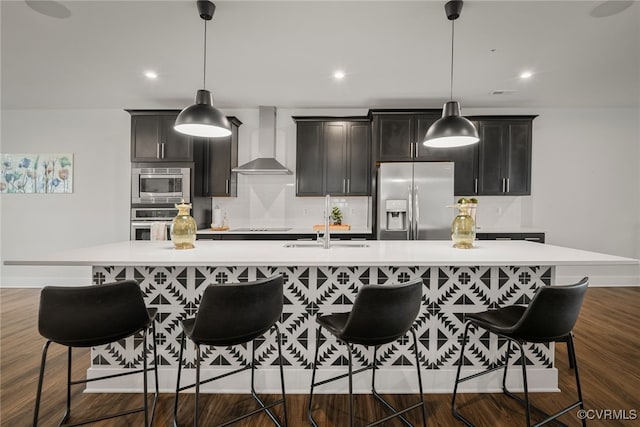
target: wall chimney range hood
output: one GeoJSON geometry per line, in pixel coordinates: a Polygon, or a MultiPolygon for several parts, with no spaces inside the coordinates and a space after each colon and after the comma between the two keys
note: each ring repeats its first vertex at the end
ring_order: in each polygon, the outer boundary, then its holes
{"type": "MultiPolygon", "coordinates": [[[[232,172],[249,175],[289,175],[293,173],[275,159],[276,137],[276,108],[269,106],[259,106],[259,138],[258,145],[269,151],[270,157],[260,157],[233,169],[232,172]]],[[[259,150],[261,155],[266,154],[261,150],[259,150]]]]}

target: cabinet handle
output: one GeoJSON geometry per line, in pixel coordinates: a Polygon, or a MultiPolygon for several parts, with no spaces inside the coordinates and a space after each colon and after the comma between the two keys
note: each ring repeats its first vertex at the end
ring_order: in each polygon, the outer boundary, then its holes
{"type": "Polygon", "coordinates": [[[226,179],[225,182],[225,187],[226,191],[225,191],[228,195],[229,191],[229,179],[226,179]]]}
{"type": "Polygon", "coordinates": [[[495,240],[500,241],[510,241],[513,240],[509,237],[496,237],[495,240]]]}
{"type": "Polygon", "coordinates": [[[347,181],[347,192],[350,193],[350,178],[348,178],[347,181]]]}
{"type": "Polygon", "coordinates": [[[478,192],[478,178],[475,178],[474,181],[474,193],[477,194],[478,192]]]}
{"type": "Polygon", "coordinates": [[[540,242],[540,238],[534,237],[526,237],[523,239],[527,241],[540,242]]]}
{"type": "Polygon", "coordinates": [[[160,143],[157,143],[156,146],[156,158],[160,159],[161,158],[160,149],[160,143]]]}
{"type": "Polygon", "coordinates": [[[415,142],[415,157],[418,158],[419,156],[419,143],[417,142],[415,142]]]}
{"type": "Polygon", "coordinates": [[[410,157],[412,158],[416,157],[414,155],[414,147],[413,143],[410,143],[410,157]]]}
{"type": "Polygon", "coordinates": [[[510,178],[507,178],[506,181],[506,192],[509,193],[510,191],[510,178]]]}
{"type": "Polygon", "coordinates": [[[345,193],[346,191],[346,179],[343,178],[343,185],[342,192],[345,193]]]}
{"type": "Polygon", "coordinates": [[[504,194],[505,190],[505,181],[506,181],[503,177],[502,180],[502,191],[504,194]]]}

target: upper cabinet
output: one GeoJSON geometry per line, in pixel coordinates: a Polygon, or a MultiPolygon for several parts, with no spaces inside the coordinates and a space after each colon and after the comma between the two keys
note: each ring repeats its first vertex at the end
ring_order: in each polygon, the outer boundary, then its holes
{"type": "Polygon", "coordinates": [[[177,132],[173,128],[175,120],[180,111],[176,110],[127,110],[131,115],[131,162],[193,161],[192,146],[192,138],[177,132]]]}
{"type": "Polygon", "coordinates": [[[322,196],[327,194],[341,196],[370,195],[371,182],[371,145],[370,122],[367,118],[293,117],[297,125],[296,160],[296,196],[322,196]]]}
{"type": "Polygon", "coordinates": [[[478,149],[477,145],[451,148],[434,148],[426,147],[421,143],[429,127],[441,117],[441,110],[371,110],[370,114],[373,119],[374,145],[376,149],[376,161],[380,162],[391,161],[451,161],[455,163],[454,172],[454,194],[459,195],[467,195],[476,194],[476,186],[478,149]]]}
{"type": "Polygon", "coordinates": [[[214,196],[221,197],[237,197],[237,174],[230,171],[238,165],[238,129],[242,122],[235,117],[228,117],[231,127],[232,134],[228,137],[218,138],[195,138],[193,143],[194,159],[194,195],[208,197],[214,196]]]}
{"type": "Polygon", "coordinates": [[[438,110],[369,110],[373,121],[373,137],[377,161],[404,161],[429,160],[428,155],[421,143],[428,127],[439,118],[441,114],[438,110]]]}
{"type": "Polygon", "coordinates": [[[474,117],[478,129],[480,138],[478,162],[478,174],[477,195],[531,195],[532,120],[537,116],[497,116],[495,117],[474,117]]]}

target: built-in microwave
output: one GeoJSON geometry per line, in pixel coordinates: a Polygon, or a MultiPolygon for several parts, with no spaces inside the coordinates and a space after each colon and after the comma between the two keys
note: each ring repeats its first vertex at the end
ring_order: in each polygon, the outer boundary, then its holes
{"type": "Polygon", "coordinates": [[[132,204],[165,204],[176,203],[181,201],[190,202],[190,184],[191,168],[170,167],[160,168],[134,167],[132,170],[132,185],[131,189],[132,199],[132,204]]]}

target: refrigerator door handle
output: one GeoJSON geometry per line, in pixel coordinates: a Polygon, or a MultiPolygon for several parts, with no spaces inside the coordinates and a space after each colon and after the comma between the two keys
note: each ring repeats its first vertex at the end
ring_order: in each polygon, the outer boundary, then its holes
{"type": "Polygon", "coordinates": [[[412,240],[413,222],[414,224],[413,217],[413,198],[412,187],[410,184],[408,191],[408,222],[406,227],[407,233],[407,240],[412,240]]]}
{"type": "Polygon", "coordinates": [[[413,191],[414,197],[414,220],[413,225],[414,229],[413,234],[413,240],[419,240],[418,229],[420,219],[419,204],[419,189],[417,185],[414,185],[413,191]]]}

